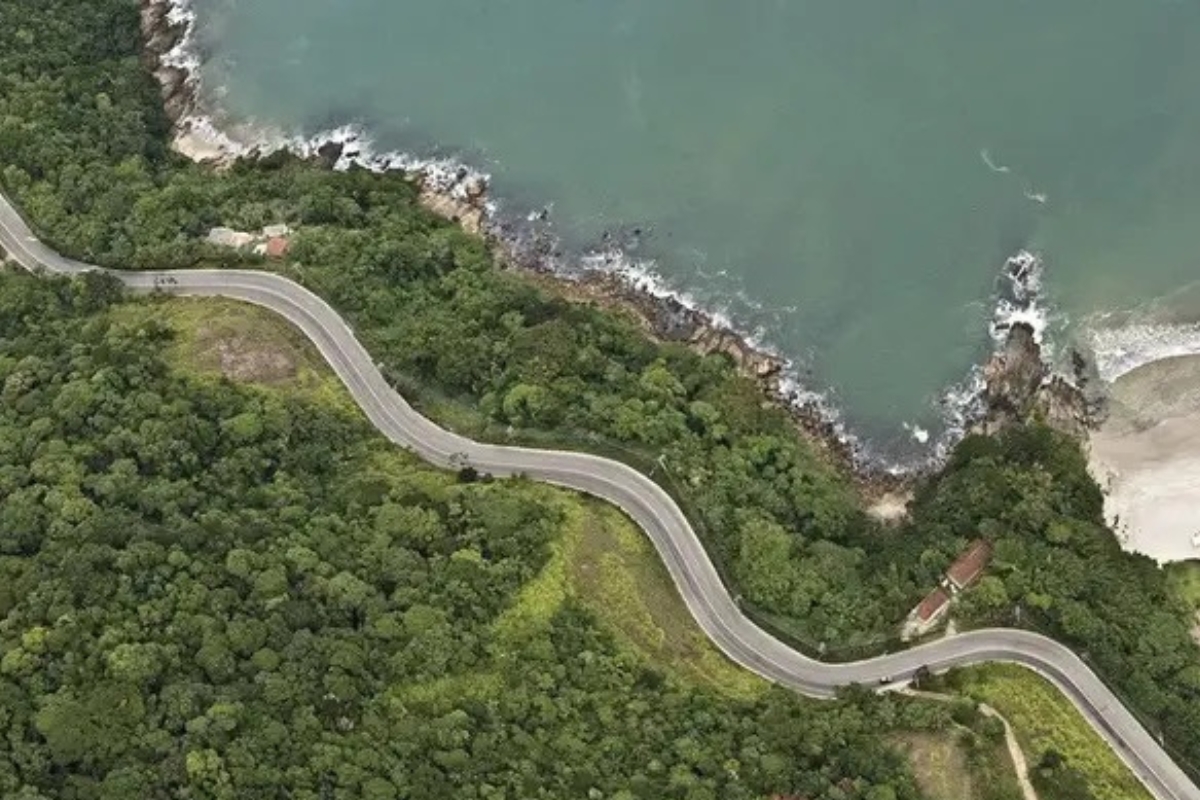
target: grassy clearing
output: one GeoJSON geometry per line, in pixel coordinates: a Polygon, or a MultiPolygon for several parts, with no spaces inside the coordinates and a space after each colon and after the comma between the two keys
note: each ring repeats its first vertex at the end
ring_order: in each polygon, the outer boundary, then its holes
{"type": "Polygon", "coordinates": [[[917,783],[923,794],[931,800],[982,800],[976,789],[966,751],[961,743],[959,734],[953,730],[936,733],[911,733],[896,737],[893,742],[909,759],[917,783]]]}
{"type": "Polygon", "coordinates": [[[1014,665],[994,664],[964,670],[957,677],[961,690],[968,695],[993,707],[1007,719],[1013,728],[1032,770],[1046,750],[1055,750],[1066,758],[1067,764],[1083,774],[1092,792],[1098,800],[1151,800],[1150,795],[1107,744],[1088,724],[1066,697],[1051,684],[1033,672],[1014,665]]]}
{"type": "Polygon", "coordinates": [[[537,576],[522,587],[513,605],[496,620],[493,629],[499,641],[516,644],[545,628],[566,599],[571,589],[569,581],[567,559],[580,538],[586,509],[580,499],[562,497],[559,502],[564,519],[560,537],[551,543],[550,558],[537,576]]]}
{"type": "Polygon", "coordinates": [[[551,557],[539,575],[522,589],[515,603],[496,621],[496,632],[502,641],[517,643],[543,626],[570,595],[583,603],[617,639],[619,644],[676,679],[707,685],[735,698],[752,698],[766,690],[768,684],[727,660],[697,627],[653,547],[631,521],[615,508],[593,500],[572,498],[562,504],[565,521],[560,539],[553,543],[551,557]]]}
{"type": "Polygon", "coordinates": [[[292,392],[306,398],[355,414],[360,414],[351,396],[304,335],[276,314],[254,305],[220,298],[169,298],[120,305],[110,312],[113,323],[135,325],[155,321],[175,330],[176,338],[165,354],[167,361],[176,368],[191,374],[214,378],[224,377],[236,382],[292,392]]]}
{"type": "Polygon", "coordinates": [[[586,500],[580,534],[573,542],[567,565],[573,592],[608,626],[627,647],[676,678],[706,684],[734,697],[753,698],[766,690],[769,684],[726,659],[698,628],[652,544],[620,511],[599,502],[586,500]]]}

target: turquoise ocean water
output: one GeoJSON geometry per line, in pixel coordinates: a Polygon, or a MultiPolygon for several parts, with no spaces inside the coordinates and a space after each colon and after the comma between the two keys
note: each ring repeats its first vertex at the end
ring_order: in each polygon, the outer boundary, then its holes
{"type": "Polygon", "coordinates": [[[642,229],[633,259],[647,261],[660,279],[792,359],[808,387],[827,392],[850,428],[878,454],[902,460],[921,453],[912,425],[937,435],[944,427],[940,398],[986,356],[999,275],[1006,259],[1023,248],[1038,253],[1045,263],[1045,297],[1060,325],[1170,297],[1200,277],[1200,3],[1187,0],[744,0],[738,3],[703,0],[194,0],[204,88],[226,119],[307,135],[349,121],[362,125],[379,149],[452,156],[491,174],[501,213],[516,217],[550,204],[553,229],[576,254],[603,244],[605,231],[642,229]]]}

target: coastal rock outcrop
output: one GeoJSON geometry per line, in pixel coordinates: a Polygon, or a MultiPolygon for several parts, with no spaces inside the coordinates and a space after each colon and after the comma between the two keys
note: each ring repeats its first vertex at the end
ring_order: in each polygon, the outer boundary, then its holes
{"type": "Polygon", "coordinates": [[[341,158],[345,150],[345,146],[342,142],[332,139],[321,144],[316,151],[316,159],[319,164],[327,169],[332,169],[338,162],[341,158]]]}
{"type": "Polygon", "coordinates": [[[143,63],[152,71],[159,83],[165,112],[172,124],[178,124],[192,109],[194,98],[188,72],[183,68],[165,63],[165,56],[175,48],[186,34],[186,25],[172,20],[170,3],[160,0],[143,0],[140,11],[141,28],[144,44],[142,52],[143,63]]]}
{"type": "Polygon", "coordinates": [[[1032,410],[1040,388],[1047,374],[1047,368],[1042,360],[1040,347],[1036,340],[1034,329],[1026,323],[1017,323],[1011,327],[1004,345],[992,357],[984,367],[985,388],[984,393],[988,425],[997,429],[1026,418],[1032,410]]]}
{"type": "MultiPolygon", "coordinates": [[[[1008,426],[1032,419],[1039,419],[1056,428],[1075,435],[1083,434],[1095,418],[1097,410],[1087,399],[1082,390],[1061,376],[1052,374],[1031,325],[1019,322],[1011,326],[1004,344],[984,366],[984,395],[985,415],[979,427],[985,433],[995,433],[1008,426]]],[[[1075,354],[1076,362],[1081,357],[1075,354]]]]}
{"type": "Polygon", "coordinates": [[[448,182],[442,177],[430,172],[419,172],[413,177],[419,189],[419,202],[434,213],[458,223],[467,232],[478,235],[484,233],[487,220],[486,198],[487,180],[481,175],[460,171],[452,181],[448,182]]]}
{"type": "MultiPolygon", "coordinates": [[[[674,296],[653,294],[621,275],[594,269],[584,274],[580,283],[593,298],[606,298],[633,312],[649,333],[659,340],[686,343],[703,355],[722,353],[728,356],[743,373],[761,381],[768,381],[780,373],[786,365],[782,359],[757,349],[736,332],[720,324],[703,312],[687,306],[674,296]]],[[[768,388],[772,394],[776,391],[773,382],[768,388]]]]}

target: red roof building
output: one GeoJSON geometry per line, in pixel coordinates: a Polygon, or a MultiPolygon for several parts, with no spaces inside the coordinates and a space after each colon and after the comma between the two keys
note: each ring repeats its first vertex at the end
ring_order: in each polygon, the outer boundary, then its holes
{"type": "Polygon", "coordinates": [[[925,597],[917,607],[915,613],[916,621],[923,626],[930,623],[942,615],[949,606],[951,597],[945,590],[939,587],[925,597]]]}
{"type": "Polygon", "coordinates": [[[281,259],[286,256],[290,248],[290,241],[282,237],[272,237],[266,242],[265,253],[268,258],[277,259],[281,259]]]}
{"type": "Polygon", "coordinates": [[[953,591],[960,591],[971,584],[980,577],[987,565],[992,554],[992,545],[984,540],[976,540],[947,570],[946,577],[953,591]]]}

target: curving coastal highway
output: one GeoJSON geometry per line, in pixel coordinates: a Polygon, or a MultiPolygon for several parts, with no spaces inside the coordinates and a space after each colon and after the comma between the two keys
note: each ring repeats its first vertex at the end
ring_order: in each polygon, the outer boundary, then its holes
{"type": "MultiPolygon", "coordinates": [[[[475,442],[443,429],[419,414],[387,383],[346,322],[323,300],[294,282],[272,273],[236,270],[189,270],[165,272],[113,272],[130,290],[144,292],[158,290],[180,295],[221,296],[261,305],[288,319],[316,345],[374,426],[390,440],[440,467],[459,468],[465,465],[499,476],[522,475],[599,497],[623,509],[651,538],[696,622],[729,658],[763,677],[813,697],[831,697],[837,688],[854,683],[874,686],[907,682],[923,666],[935,671],[992,661],[1016,662],[1036,670],[1062,690],[1158,800],[1200,800],[1200,790],[1078,656],[1054,640],[1021,630],[991,629],[968,632],[902,652],[847,664],[829,664],[810,659],[771,636],[745,616],[727,591],[688,520],[670,496],[649,478],[625,464],[588,454],[510,447],[475,442]]],[[[63,257],[38,241],[7,199],[0,195],[0,245],[17,263],[30,271],[75,274],[100,268],[63,257]]]]}

